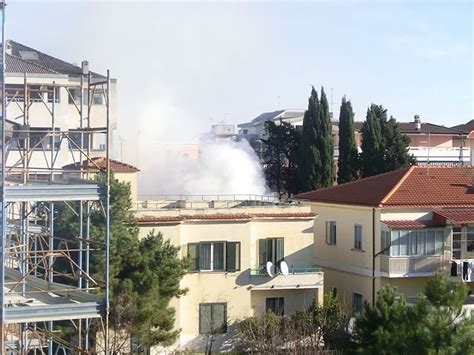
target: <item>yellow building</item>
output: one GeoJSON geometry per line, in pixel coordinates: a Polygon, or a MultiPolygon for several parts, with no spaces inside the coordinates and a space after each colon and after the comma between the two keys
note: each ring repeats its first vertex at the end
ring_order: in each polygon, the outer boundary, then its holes
{"type": "Polygon", "coordinates": [[[180,248],[182,258],[189,254],[192,262],[191,270],[182,279],[181,287],[188,290],[186,295],[171,302],[176,311],[176,328],[182,330],[175,348],[195,350],[205,350],[211,334],[215,334],[213,350],[232,349],[232,338],[235,333],[235,323],[246,317],[263,314],[267,310],[286,315],[298,310],[304,310],[314,302],[322,303],[323,285],[323,273],[314,266],[313,230],[315,217],[308,206],[287,206],[249,201],[146,201],[136,213],[142,238],[152,231],[159,232],[180,248]],[[277,266],[284,260],[289,268],[289,274],[285,277],[277,266]],[[266,265],[269,260],[273,263],[272,276],[268,275],[266,265]]]}
{"type": "MultiPolygon", "coordinates": [[[[474,230],[474,198],[472,182],[473,169],[465,167],[419,167],[415,166],[396,171],[302,194],[296,198],[308,201],[318,216],[315,222],[315,247],[316,264],[325,270],[325,290],[337,293],[348,307],[360,312],[365,300],[373,304],[377,290],[388,284],[394,286],[409,299],[416,296],[423,288],[429,277],[440,268],[451,270],[452,262],[460,265],[474,261],[474,230]]],[[[457,269],[454,279],[465,281],[462,269],[457,269]]]]}

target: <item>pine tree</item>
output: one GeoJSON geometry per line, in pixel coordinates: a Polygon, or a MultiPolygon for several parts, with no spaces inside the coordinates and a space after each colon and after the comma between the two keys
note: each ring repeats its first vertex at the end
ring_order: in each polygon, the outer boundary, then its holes
{"type": "Polygon", "coordinates": [[[304,115],[301,140],[301,150],[298,168],[298,192],[305,192],[318,188],[320,185],[320,178],[321,160],[319,151],[317,145],[316,134],[319,111],[319,104],[318,95],[313,86],[308,102],[308,108],[304,115]]]}
{"type": "Polygon", "coordinates": [[[358,179],[358,171],[359,167],[358,162],[358,153],[355,140],[354,115],[351,102],[346,100],[345,96],[343,96],[341,104],[339,122],[339,146],[338,169],[338,176],[337,181],[339,184],[352,181],[358,179]]]}
{"type": "Polygon", "coordinates": [[[295,193],[296,186],[295,186],[298,152],[301,139],[300,134],[292,124],[280,120],[279,125],[272,121],[265,122],[265,127],[267,139],[262,139],[263,145],[263,163],[267,184],[275,191],[277,191],[280,197],[286,194],[290,196],[295,193]]]}
{"type": "Polygon", "coordinates": [[[332,125],[327,98],[323,86],[321,89],[321,96],[318,119],[316,125],[316,145],[320,152],[321,166],[319,182],[318,188],[333,186],[335,176],[334,171],[334,161],[333,157],[334,153],[334,142],[332,136],[332,125]]]}

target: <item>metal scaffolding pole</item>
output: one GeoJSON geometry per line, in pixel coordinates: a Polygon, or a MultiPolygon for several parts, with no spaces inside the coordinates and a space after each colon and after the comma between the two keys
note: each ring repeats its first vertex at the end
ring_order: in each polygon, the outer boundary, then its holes
{"type": "Polygon", "coordinates": [[[6,108],[5,72],[5,52],[6,48],[5,27],[5,12],[6,2],[3,0],[0,3],[2,18],[1,40],[2,44],[1,53],[2,57],[1,68],[1,96],[2,100],[1,107],[1,135],[0,139],[1,143],[1,195],[1,205],[0,212],[1,224],[0,269],[0,296],[1,300],[0,327],[1,354],[6,354],[6,345],[5,302],[5,261],[6,233],[6,211],[5,188],[5,168],[6,162],[5,155],[5,130],[6,108]]]}

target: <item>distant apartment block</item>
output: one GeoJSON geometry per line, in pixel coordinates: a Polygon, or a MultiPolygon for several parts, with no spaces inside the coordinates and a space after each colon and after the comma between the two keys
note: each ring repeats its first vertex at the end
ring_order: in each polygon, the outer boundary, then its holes
{"type": "MultiPolygon", "coordinates": [[[[407,135],[410,140],[409,151],[416,158],[419,163],[442,164],[470,164],[472,159],[471,149],[468,145],[470,144],[467,139],[465,129],[461,127],[455,127],[451,128],[430,123],[422,122],[418,114],[412,122],[399,122],[399,127],[401,132],[407,135]]],[[[291,123],[297,128],[303,125],[304,110],[279,110],[281,111],[267,112],[263,113],[251,121],[238,125],[240,136],[247,139],[258,152],[262,147],[261,139],[265,137],[265,121],[272,121],[278,124],[280,120],[291,123]]],[[[337,160],[339,153],[338,145],[339,143],[339,133],[338,121],[333,121],[332,134],[334,141],[334,158],[337,160]]],[[[360,132],[363,122],[359,121],[354,123],[356,143],[360,151],[362,138],[360,132]]]]}
{"type": "MultiPolygon", "coordinates": [[[[408,168],[298,195],[297,198],[309,202],[318,217],[315,221],[315,241],[314,246],[317,265],[325,269],[325,292],[333,291],[353,310],[360,311],[364,301],[373,302],[375,293],[387,284],[394,286],[409,299],[413,299],[423,288],[430,276],[440,269],[450,271],[454,262],[459,269],[453,276],[453,280],[465,282],[461,265],[474,261],[474,169],[467,167],[426,167],[414,166],[408,168]]],[[[465,304],[474,304],[473,299],[469,297],[465,304]]],[[[467,284],[472,291],[473,286],[470,279],[467,284]]]]}
{"type": "MultiPolygon", "coordinates": [[[[97,84],[107,79],[104,75],[90,71],[88,62],[84,61],[81,66],[70,63],[9,39],[6,44],[6,73],[7,119],[17,133],[13,136],[7,162],[14,167],[22,158],[22,150],[30,150],[30,164],[38,167],[47,165],[45,155],[49,156],[54,151],[54,165],[59,168],[67,164],[80,161],[80,148],[92,156],[105,156],[106,144],[104,134],[96,134],[92,127],[105,127],[106,92],[97,84]],[[50,126],[53,121],[55,135],[47,135],[46,128],[50,126]],[[82,136],[77,132],[82,128],[83,132],[82,136]],[[25,101],[25,87],[28,97],[25,101]],[[22,139],[28,134],[28,141],[22,139]],[[82,121],[79,112],[82,108],[82,121]]],[[[110,89],[110,130],[115,130],[117,125],[116,106],[116,80],[112,78],[110,89]]]]}

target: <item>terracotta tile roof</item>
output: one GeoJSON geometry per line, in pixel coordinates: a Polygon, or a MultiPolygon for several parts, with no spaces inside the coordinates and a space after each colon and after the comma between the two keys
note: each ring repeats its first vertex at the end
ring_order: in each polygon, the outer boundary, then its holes
{"type": "Polygon", "coordinates": [[[397,184],[405,175],[409,170],[409,168],[404,169],[375,176],[366,178],[351,182],[313,191],[300,194],[294,198],[318,202],[322,202],[344,204],[370,206],[378,206],[385,197],[397,184]]]}
{"type": "Polygon", "coordinates": [[[438,210],[434,212],[434,219],[439,220],[445,220],[443,221],[449,220],[458,223],[474,223],[474,208],[470,209],[458,209],[442,210],[438,210]]]}
{"type": "Polygon", "coordinates": [[[246,221],[262,219],[311,219],[316,217],[316,214],[309,212],[293,212],[291,213],[238,213],[226,214],[222,213],[210,214],[183,215],[177,216],[140,216],[136,218],[138,223],[142,224],[153,223],[179,223],[185,221],[227,221],[231,220],[236,221],[246,221]]]}
{"type": "Polygon", "coordinates": [[[444,226],[444,224],[443,223],[432,220],[386,220],[381,222],[385,224],[390,228],[393,229],[419,229],[433,227],[437,227],[444,226]]]}
{"type": "MultiPolygon", "coordinates": [[[[83,171],[96,172],[100,169],[106,169],[106,162],[107,162],[105,157],[96,157],[91,159],[93,162],[89,160],[83,160],[83,171]]],[[[122,162],[116,160],[110,159],[110,167],[113,172],[120,173],[129,173],[141,171],[139,169],[129,164],[122,162]]],[[[80,163],[74,163],[63,166],[62,170],[80,170],[80,163]]]]}
{"type": "Polygon", "coordinates": [[[439,166],[431,167],[413,166],[413,167],[371,177],[352,182],[301,194],[295,197],[299,199],[304,199],[315,202],[381,207],[396,207],[451,208],[474,207],[474,189],[472,185],[472,177],[474,177],[474,169],[470,167],[439,166]]]}

